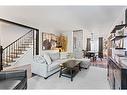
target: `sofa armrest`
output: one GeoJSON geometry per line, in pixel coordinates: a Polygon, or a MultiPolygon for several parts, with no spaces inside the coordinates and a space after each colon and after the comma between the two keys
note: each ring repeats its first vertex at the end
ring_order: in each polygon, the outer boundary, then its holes
{"type": "Polygon", "coordinates": [[[39,62],[35,62],[35,61],[31,64],[32,68],[36,67],[35,68],[39,66],[40,67],[46,67],[47,69],[48,65],[46,61],[42,62],[44,63],[39,62]]]}
{"type": "Polygon", "coordinates": [[[27,78],[27,71],[25,70],[13,70],[11,71],[4,71],[0,72],[0,80],[11,79],[16,79],[20,80],[24,78],[27,78]]]}
{"type": "Polygon", "coordinates": [[[41,76],[45,76],[43,77],[47,76],[48,68],[48,63],[47,65],[45,61],[44,63],[32,63],[31,65],[31,69],[32,73],[37,74],[41,76]]]}
{"type": "Polygon", "coordinates": [[[3,85],[2,87],[2,84],[0,88],[3,89],[27,89],[27,70],[15,70],[11,71],[4,71],[0,72],[0,82],[4,83],[3,85]]]}

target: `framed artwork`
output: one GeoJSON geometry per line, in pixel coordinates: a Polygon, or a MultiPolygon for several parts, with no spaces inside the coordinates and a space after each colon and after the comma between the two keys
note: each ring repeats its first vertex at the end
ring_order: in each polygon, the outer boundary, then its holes
{"type": "Polygon", "coordinates": [[[57,45],[57,38],[58,38],[55,34],[49,33],[44,33],[43,31],[42,36],[42,49],[45,50],[55,50],[57,45]]]}

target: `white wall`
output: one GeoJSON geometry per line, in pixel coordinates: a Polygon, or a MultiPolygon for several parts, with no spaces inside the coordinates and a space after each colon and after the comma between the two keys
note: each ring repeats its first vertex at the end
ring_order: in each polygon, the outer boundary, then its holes
{"type": "Polygon", "coordinates": [[[33,62],[33,48],[28,48],[27,51],[25,51],[23,55],[22,54],[18,60],[17,58],[17,60],[13,65],[21,64],[19,65],[32,64],[33,62]]]}
{"type": "Polygon", "coordinates": [[[5,47],[16,40],[23,35],[29,31],[31,30],[29,29],[24,28],[17,26],[13,25],[1,22],[0,23],[0,37],[2,46],[5,47]]]}
{"type": "Polygon", "coordinates": [[[106,38],[108,38],[109,37],[111,32],[114,28],[116,25],[120,25],[123,20],[123,23],[125,23],[125,11],[126,7],[124,8],[120,11],[119,16],[114,20],[115,21],[111,23],[109,28],[107,29],[107,33],[103,32],[103,36],[106,38]]]}
{"type": "MultiPolygon", "coordinates": [[[[85,39],[88,37],[91,32],[95,32],[96,34],[98,31],[100,36],[103,35],[102,37],[104,37],[110,33],[112,29],[110,30],[111,27],[121,13],[122,15],[124,11],[122,11],[124,7],[116,6],[104,6],[106,7],[100,6],[81,6],[77,7],[75,6],[71,7],[63,6],[61,7],[57,6],[53,7],[49,6],[35,6],[37,7],[32,6],[28,7],[29,6],[1,6],[0,9],[0,17],[3,18],[21,23],[35,27],[39,29],[41,34],[41,32],[51,32],[56,33],[61,31],[66,32],[67,35],[68,34],[68,38],[70,39],[68,43],[69,47],[68,46],[68,51],[72,51],[72,45],[71,32],[74,30],[82,28],[90,30],[84,33],[85,37],[84,39],[85,39]],[[94,14],[94,18],[93,16],[94,14]]],[[[40,51],[42,47],[41,44],[41,35],[40,36],[40,51]]],[[[84,48],[85,50],[86,44],[87,43],[85,43],[84,48]]],[[[85,40],[84,40],[84,42],[87,41],[85,40]]]]}
{"type": "Polygon", "coordinates": [[[94,39],[92,43],[91,50],[93,50],[98,51],[99,47],[99,37],[103,37],[104,40],[106,38],[106,34],[105,36],[104,34],[99,32],[100,31],[97,32],[85,30],[84,33],[84,48],[86,51],[87,39],[87,38],[91,38],[91,33],[93,33],[93,39],[94,39]],[[93,46],[93,47],[92,48],[92,46],[93,46]]]}
{"type": "MultiPolygon", "coordinates": [[[[68,40],[68,44],[67,51],[69,52],[73,52],[73,35],[72,31],[74,30],[67,32],[63,32],[66,36],[67,34],[68,40]]],[[[87,41],[88,40],[86,39],[91,37],[91,32],[87,31],[89,30],[83,29],[83,49],[86,50],[87,41]]],[[[99,37],[103,37],[103,35],[95,34],[94,33],[95,38],[94,42],[95,44],[94,45],[94,49],[92,49],[98,51],[98,41],[99,37]]]]}
{"type": "MultiPolygon", "coordinates": [[[[66,35],[68,39],[67,49],[67,52],[73,52],[73,30],[71,30],[67,32],[61,32],[64,33],[65,37],[66,35]]],[[[86,36],[85,35],[85,31],[87,31],[83,29],[83,49],[85,49],[85,40],[86,42],[85,38],[86,36]]],[[[79,29],[80,29],[80,28],[79,27],[79,29]]]]}

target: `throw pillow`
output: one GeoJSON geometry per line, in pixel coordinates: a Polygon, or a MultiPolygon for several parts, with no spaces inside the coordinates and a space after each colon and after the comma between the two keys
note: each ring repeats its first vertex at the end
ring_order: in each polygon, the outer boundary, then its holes
{"type": "Polygon", "coordinates": [[[44,63],[45,61],[44,57],[39,55],[35,55],[37,56],[34,56],[34,62],[39,63],[44,63]]]}
{"type": "Polygon", "coordinates": [[[47,63],[47,64],[51,64],[52,63],[50,58],[48,54],[44,54],[44,57],[47,63]]]}
{"type": "Polygon", "coordinates": [[[54,61],[60,59],[60,54],[58,53],[49,53],[49,55],[51,59],[51,61],[54,61]]]}

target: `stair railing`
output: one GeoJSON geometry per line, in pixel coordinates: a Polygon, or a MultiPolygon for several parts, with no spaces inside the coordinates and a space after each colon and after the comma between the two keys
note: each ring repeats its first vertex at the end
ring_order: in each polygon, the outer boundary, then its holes
{"type": "Polygon", "coordinates": [[[2,55],[3,49],[1,45],[0,46],[0,71],[3,70],[2,59],[2,55]]]}
{"type": "Polygon", "coordinates": [[[22,54],[22,50],[26,51],[25,50],[25,48],[30,46],[29,45],[29,44],[33,45],[33,36],[34,32],[35,31],[31,30],[24,35],[19,38],[4,48],[3,49],[2,58],[2,62],[3,66],[8,66],[9,64],[8,63],[14,62],[14,59],[19,57],[17,56],[20,54],[22,54]]]}
{"type": "Polygon", "coordinates": [[[39,53],[39,29],[29,26],[22,24],[7,20],[0,18],[0,22],[3,22],[18,26],[19,27],[28,28],[26,29],[31,29],[30,31],[21,37],[19,38],[15,41],[10,44],[6,47],[4,49],[0,44],[0,71],[3,70],[3,65],[5,65],[5,64],[10,62],[13,61],[14,58],[17,58],[19,53],[21,53],[23,52],[19,50],[22,48],[24,48],[25,51],[25,46],[27,46],[27,43],[26,42],[32,41],[33,45],[33,55],[38,55],[39,53]],[[30,40],[31,39],[33,40],[30,40]]]}

